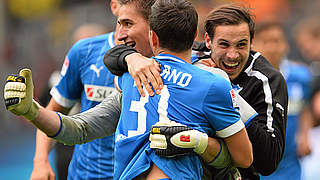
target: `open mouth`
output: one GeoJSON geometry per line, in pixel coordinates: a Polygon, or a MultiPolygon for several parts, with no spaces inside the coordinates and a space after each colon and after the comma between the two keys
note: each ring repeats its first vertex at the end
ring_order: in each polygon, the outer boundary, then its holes
{"type": "Polygon", "coordinates": [[[129,42],[127,43],[124,44],[133,48],[135,47],[136,43],[134,42],[129,42]]]}
{"type": "Polygon", "coordinates": [[[239,67],[240,62],[230,63],[222,62],[222,63],[225,68],[225,69],[229,70],[233,70],[237,69],[238,65],[239,67]]]}

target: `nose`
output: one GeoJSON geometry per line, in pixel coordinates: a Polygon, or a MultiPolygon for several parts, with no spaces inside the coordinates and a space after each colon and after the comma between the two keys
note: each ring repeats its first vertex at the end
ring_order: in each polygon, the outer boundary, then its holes
{"type": "Polygon", "coordinates": [[[118,31],[118,41],[123,41],[128,37],[127,32],[127,31],[121,24],[118,31]]]}
{"type": "Polygon", "coordinates": [[[239,57],[239,52],[235,49],[237,48],[231,47],[228,49],[227,56],[227,57],[231,59],[235,59],[239,57]]]}

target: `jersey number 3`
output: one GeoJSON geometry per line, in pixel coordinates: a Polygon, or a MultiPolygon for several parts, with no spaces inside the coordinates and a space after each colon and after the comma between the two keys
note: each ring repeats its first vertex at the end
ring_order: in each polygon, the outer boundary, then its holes
{"type": "MultiPolygon", "coordinates": [[[[146,94],[147,94],[145,97],[140,97],[140,101],[131,101],[131,105],[129,110],[133,112],[137,112],[138,115],[137,130],[129,130],[128,133],[128,137],[131,137],[136,136],[142,134],[146,132],[147,116],[147,112],[145,108],[145,104],[149,102],[149,96],[148,94],[144,88],[146,94]]],[[[169,92],[166,85],[165,85],[161,91],[160,98],[158,105],[159,121],[169,121],[167,109],[168,109],[168,100],[170,96],[169,92]]]]}

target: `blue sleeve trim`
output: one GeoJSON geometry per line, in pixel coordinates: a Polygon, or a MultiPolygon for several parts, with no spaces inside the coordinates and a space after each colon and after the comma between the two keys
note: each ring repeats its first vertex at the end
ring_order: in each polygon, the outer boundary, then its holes
{"type": "Polygon", "coordinates": [[[218,158],[222,151],[223,146],[222,148],[222,142],[221,141],[223,140],[219,139],[216,139],[219,141],[220,147],[220,151],[219,152],[212,161],[211,161],[206,164],[211,164],[212,163],[218,158]]]}
{"type": "Polygon", "coordinates": [[[257,113],[256,113],[253,115],[244,123],[246,128],[248,127],[252,120],[253,119],[259,114],[257,113]]]}
{"type": "Polygon", "coordinates": [[[51,136],[49,136],[47,137],[53,138],[57,136],[58,136],[62,129],[62,119],[59,113],[57,112],[55,113],[58,115],[60,122],[60,127],[58,131],[55,135],[51,136]]]}

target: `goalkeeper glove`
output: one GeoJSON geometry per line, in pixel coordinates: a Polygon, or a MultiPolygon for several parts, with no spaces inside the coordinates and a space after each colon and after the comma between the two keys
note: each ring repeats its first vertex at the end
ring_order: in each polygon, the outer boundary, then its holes
{"type": "MultiPolygon", "coordinates": [[[[201,132],[190,128],[182,124],[171,121],[165,122],[159,122],[151,127],[151,133],[149,139],[151,141],[150,145],[151,149],[154,149],[156,154],[160,156],[171,157],[188,154],[194,151],[195,152],[200,155],[205,152],[208,144],[208,138],[207,134],[201,132]]],[[[227,147],[224,141],[220,139],[218,139],[220,146],[220,150],[218,154],[212,161],[207,164],[218,169],[225,168],[232,165],[231,157],[227,147]]]]}
{"type": "Polygon", "coordinates": [[[151,141],[150,148],[155,149],[155,153],[160,156],[172,157],[175,156],[188,154],[194,151],[198,154],[202,154],[206,150],[208,143],[208,138],[207,134],[201,132],[190,128],[182,124],[171,121],[165,122],[159,122],[151,127],[151,133],[149,139],[151,141]]]}
{"type": "Polygon", "coordinates": [[[31,70],[27,69],[22,69],[19,73],[19,75],[12,75],[8,76],[5,86],[4,93],[5,104],[7,109],[14,114],[19,116],[23,116],[27,119],[31,121],[35,119],[38,116],[39,112],[40,106],[37,102],[33,100],[33,88],[32,75],[31,70]]]}

